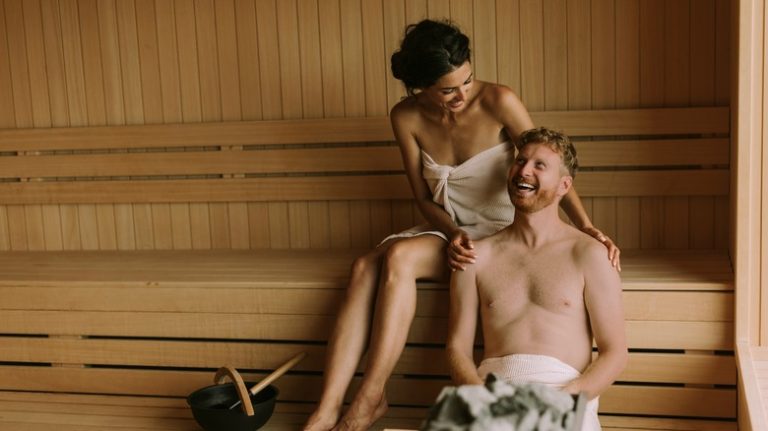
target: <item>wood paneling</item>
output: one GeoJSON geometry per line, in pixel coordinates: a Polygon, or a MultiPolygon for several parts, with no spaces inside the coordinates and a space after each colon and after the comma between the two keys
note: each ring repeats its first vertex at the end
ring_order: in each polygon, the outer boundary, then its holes
{"type": "MultiPolygon", "coordinates": [[[[394,140],[387,117],[368,117],[364,118],[342,119],[230,122],[195,124],[150,125],[139,127],[112,127],[33,129],[0,129],[0,151],[43,150],[107,149],[128,148],[144,149],[163,147],[210,146],[213,140],[219,146],[337,143],[361,143],[394,140]]],[[[572,137],[589,137],[623,135],[675,135],[728,134],[730,130],[728,108],[671,108],[667,109],[637,109],[551,112],[531,112],[534,122],[558,129],[572,137]]]]}
{"type": "MultiPolygon", "coordinates": [[[[311,401],[318,396],[326,349],[318,343],[328,336],[355,251],[330,253],[326,251],[230,251],[191,252],[185,251],[51,253],[46,260],[47,272],[39,273],[39,252],[0,253],[0,296],[6,299],[0,305],[0,353],[7,361],[0,382],[8,390],[180,396],[203,384],[212,369],[225,362],[250,371],[245,378],[260,378],[264,370],[271,369],[300,348],[310,356],[281,380],[282,401],[311,401]],[[49,362],[85,364],[89,367],[49,367],[49,362]]],[[[627,252],[623,282],[628,340],[631,349],[629,365],[603,399],[603,413],[733,418],[736,372],[733,356],[720,352],[680,352],[684,349],[728,350],[732,347],[733,295],[731,268],[726,253],[706,252],[627,252]],[[714,290],[680,291],[705,280],[721,286],[714,290]]],[[[441,387],[449,382],[442,344],[446,332],[447,292],[445,284],[419,283],[417,315],[409,336],[410,343],[393,371],[388,396],[400,404],[424,406],[430,404],[441,387]]]]}
{"type": "MultiPolygon", "coordinates": [[[[241,151],[200,151],[153,153],[124,153],[77,155],[63,157],[54,155],[10,157],[0,157],[0,178],[111,177],[188,175],[221,174],[225,175],[254,174],[382,172],[403,171],[399,149],[394,146],[365,146],[356,148],[344,147],[241,151]]],[[[724,166],[728,164],[728,144],[726,140],[694,139],[685,140],[601,141],[583,141],[576,144],[579,155],[579,168],[645,167],[668,168],[689,165],[717,165],[724,166]]]]}
{"type": "MultiPolygon", "coordinates": [[[[51,245],[44,244],[45,230],[40,217],[30,219],[30,208],[42,203],[55,212],[60,204],[76,204],[77,224],[68,232],[79,236],[70,248],[242,248],[253,242],[254,247],[304,248],[313,247],[373,246],[388,233],[407,227],[401,205],[376,199],[408,200],[411,193],[402,175],[388,175],[402,170],[399,152],[393,144],[387,117],[372,117],[363,119],[286,120],[259,122],[231,122],[179,125],[2,130],[2,148],[15,152],[0,158],[0,170],[11,180],[0,187],[4,202],[27,205],[25,220],[12,217],[16,247],[60,249],[54,225],[51,245]],[[101,208],[95,224],[92,208],[81,204],[95,204],[101,208]],[[264,202],[263,206],[251,212],[245,202],[264,202]],[[28,146],[37,147],[40,151],[17,151],[28,146]],[[328,144],[301,148],[318,141],[328,144]],[[25,181],[28,176],[49,181],[25,181]],[[260,145],[282,143],[286,148],[260,145]],[[120,204],[110,213],[110,204],[120,204]],[[348,143],[332,144],[345,138],[348,143]]],[[[727,194],[728,139],[718,138],[637,139],[636,134],[660,135],[674,133],[727,132],[727,110],[718,108],[536,112],[532,116],[540,122],[559,125],[581,140],[577,141],[583,171],[577,179],[588,215],[610,236],[628,243],[623,248],[712,248],[722,243],[722,227],[713,218],[724,219],[721,202],[701,218],[695,215],[702,207],[727,194]],[[708,118],[708,124],[698,125],[695,119],[708,118]],[[629,140],[609,134],[630,135],[629,140]]]]}
{"type": "MultiPolygon", "coordinates": [[[[9,372],[2,375],[0,381],[4,386],[14,390],[39,391],[54,387],[57,391],[99,394],[116,393],[115,387],[122,388],[120,394],[131,394],[183,396],[208,384],[211,372],[179,371],[165,371],[161,377],[151,370],[46,368],[40,367],[8,367],[9,372]]],[[[652,415],[675,415],[704,418],[726,418],[735,416],[736,406],[735,391],[728,389],[715,389],[672,387],[645,387],[637,385],[612,386],[601,398],[601,413],[624,413],[652,415]]],[[[406,384],[408,377],[395,376],[391,378],[387,393],[387,399],[394,404],[429,406],[448,379],[423,380],[416,384],[406,384]]],[[[281,377],[281,401],[310,401],[319,398],[320,376],[304,376],[296,374],[281,377]]],[[[249,381],[260,381],[267,373],[244,373],[243,377],[249,381]]],[[[352,385],[352,390],[356,389],[361,379],[355,378],[352,385]]]]}
{"type": "MultiPolygon", "coordinates": [[[[324,366],[325,348],[321,346],[302,345],[298,343],[239,343],[223,341],[187,341],[137,340],[10,337],[0,337],[0,352],[6,360],[16,362],[36,362],[79,363],[101,365],[189,367],[194,368],[214,368],[225,362],[237,368],[268,369],[278,366],[282,358],[289,357],[299,348],[308,351],[308,358],[295,366],[294,371],[321,372],[324,366]]],[[[657,353],[632,353],[630,357],[628,368],[619,379],[623,381],[640,382],[663,382],[696,384],[703,383],[733,385],[736,381],[734,360],[732,356],[719,356],[690,354],[684,355],[657,353]]],[[[448,365],[440,346],[434,347],[407,347],[394,370],[394,374],[419,374],[445,377],[449,374],[448,365]]],[[[364,370],[364,362],[357,368],[360,373],[364,370]]]]}
{"type": "Polygon", "coordinates": [[[536,110],[566,102],[569,109],[608,106],[615,90],[618,104],[625,107],[728,104],[728,3],[722,0],[627,0],[623,1],[541,0],[527,2],[490,0],[474,1],[368,2],[364,0],[246,0],[161,2],[153,0],[103,1],[8,0],[2,10],[6,24],[1,32],[5,79],[0,79],[14,103],[0,112],[0,124],[14,128],[18,114],[30,119],[31,126],[170,122],[178,121],[181,109],[184,121],[249,119],[384,114],[402,92],[388,74],[388,58],[403,34],[403,27],[424,17],[451,18],[471,37],[477,78],[504,83],[518,90],[530,109],[536,110]],[[562,29],[546,33],[543,28],[562,29]]]}
{"type": "MultiPolygon", "coordinates": [[[[75,148],[247,145],[275,135],[274,130],[240,143],[222,128],[216,141],[194,129],[174,143],[162,138],[163,129],[148,129],[106,141],[100,128],[78,131],[67,127],[136,124],[375,116],[373,132],[339,129],[327,142],[392,140],[385,114],[405,93],[389,72],[389,55],[398,47],[405,25],[426,17],[453,19],[471,37],[476,78],[503,83],[515,89],[531,111],[679,106],[729,106],[729,3],[725,0],[591,0],[482,1],[444,0],[396,1],[340,0],[175,0],[72,0],[6,0],[0,9],[0,99],[1,147],[21,145],[24,151],[62,148],[77,141],[75,148]],[[15,136],[4,132],[32,127],[15,136]]],[[[275,194],[262,203],[229,200],[223,208],[204,200],[154,201],[162,207],[117,199],[114,206],[106,197],[94,208],[52,202],[41,207],[0,207],[7,222],[0,224],[0,244],[13,249],[151,248],[268,247],[318,247],[375,244],[387,229],[396,230],[415,221],[404,200],[384,205],[374,202],[284,202],[275,194]],[[270,220],[289,213],[295,217],[270,220]]],[[[578,186],[597,225],[617,238],[622,248],[659,247],[719,248],[727,245],[728,198],[719,192],[704,196],[690,196],[684,186],[672,198],[630,188],[594,194],[587,174],[578,186]]],[[[648,141],[612,143],[579,142],[579,150],[597,166],[628,166],[627,158],[650,166],[699,165],[727,168],[728,114],[711,117],[706,110],[692,120],[697,132],[717,135],[690,148],[660,152],[648,141]]],[[[663,123],[642,113],[629,113],[601,130],[587,125],[608,110],[563,119],[547,111],[534,116],[534,122],[578,135],[685,134],[687,126],[674,116],[663,123]]],[[[172,166],[173,154],[159,155],[151,162],[139,162],[122,175],[150,175],[151,166],[172,166]]],[[[66,177],[78,169],[77,155],[68,164],[51,168],[40,160],[38,175],[57,173],[66,177]]],[[[240,165],[225,174],[239,174],[254,163],[239,153],[231,154],[240,165]]],[[[109,162],[118,155],[104,155],[104,172],[121,172],[109,162]]],[[[395,152],[384,160],[399,165],[395,152]]],[[[178,165],[191,156],[178,152],[178,165]]],[[[24,191],[36,188],[31,184],[21,184],[24,191]]],[[[409,198],[406,187],[397,197],[409,198]]]]}

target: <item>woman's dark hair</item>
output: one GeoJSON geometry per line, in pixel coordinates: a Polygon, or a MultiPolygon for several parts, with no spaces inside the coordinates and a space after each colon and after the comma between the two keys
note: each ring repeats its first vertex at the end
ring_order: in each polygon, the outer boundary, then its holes
{"type": "Polygon", "coordinates": [[[391,69],[394,77],[403,82],[409,94],[413,94],[413,89],[424,89],[436,83],[439,78],[459,67],[470,59],[469,38],[460,31],[458,27],[447,21],[440,22],[431,20],[424,20],[418,23],[407,26],[404,37],[399,49],[391,55],[391,69]]]}

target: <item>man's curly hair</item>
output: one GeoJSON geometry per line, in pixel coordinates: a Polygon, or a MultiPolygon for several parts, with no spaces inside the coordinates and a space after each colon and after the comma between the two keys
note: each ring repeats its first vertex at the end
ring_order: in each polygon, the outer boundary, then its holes
{"type": "Polygon", "coordinates": [[[538,128],[530,129],[523,132],[518,139],[517,146],[518,151],[522,149],[525,145],[537,143],[545,144],[560,155],[564,166],[571,177],[575,177],[576,172],[578,169],[578,161],[575,147],[567,135],[542,127],[538,128]]]}

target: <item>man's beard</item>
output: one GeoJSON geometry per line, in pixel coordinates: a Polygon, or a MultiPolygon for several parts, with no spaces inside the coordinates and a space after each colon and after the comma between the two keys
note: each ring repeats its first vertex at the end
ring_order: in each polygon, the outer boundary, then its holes
{"type": "Polygon", "coordinates": [[[516,211],[529,214],[537,212],[555,202],[557,198],[555,190],[544,190],[538,189],[535,194],[525,197],[521,197],[514,193],[510,193],[510,197],[516,211]]]}

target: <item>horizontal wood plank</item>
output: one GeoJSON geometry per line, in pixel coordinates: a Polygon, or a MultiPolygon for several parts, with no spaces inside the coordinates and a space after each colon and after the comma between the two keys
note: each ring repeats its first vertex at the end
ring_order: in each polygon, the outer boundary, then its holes
{"type": "Polygon", "coordinates": [[[185,431],[199,431],[199,426],[190,418],[180,419],[157,416],[129,416],[114,413],[101,415],[90,413],[57,412],[39,411],[33,412],[11,410],[0,403],[0,413],[3,417],[0,421],[0,429],[19,431],[44,431],[54,429],[64,431],[103,431],[111,429],[130,430],[185,431]],[[116,421],[121,421],[123,425],[116,427],[116,421]]]}
{"type": "Polygon", "coordinates": [[[578,141],[574,142],[577,152],[580,167],[647,167],[717,165],[729,165],[729,139],[699,139],[641,140],[601,141],[596,139],[591,141],[578,141]]]}
{"type": "Polygon", "coordinates": [[[600,397],[600,412],[609,413],[659,415],[660,416],[682,416],[710,418],[734,418],[736,410],[736,394],[734,389],[677,388],[671,387],[660,388],[648,387],[634,387],[630,385],[613,385],[600,397]]]}
{"type": "MultiPolygon", "coordinates": [[[[191,413],[183,398],[170,398],[100,395],[11,392],[0,392],[0,427],[16,430],[34,429],[47,431],[49,424],[42,422],[38,423],[30,412],[44,412],[77,416],[97,414],[112,418],[120,429],[136,427],[149,417],[187,419],[192,427],[191,413]],[[14,419],[24,421],[11,423],[3,418],[6,412],[14,412],[14,419]],[[32,428],[9,428],[21,424],[32,428]],[[28,413],[24,416],[16,415],[23,412],[28,413]],[[138,422],[133,421],[138,417],[138,422]]],[[[732,420],[714,420],[648,417],[601,414],[600,420],[604,430],[657,431],[737,431],[736,422],[732,420]]],[[[292,431],[303,424],[311,411],[313,405],[278,401],[273,418],[269,422],[268,429],[276,431],[292,431]]],[[[428,415],[425,407],[390,407],[383,419],[376,424],[377,428],[417,429],[422,418],[428,415]]],[[[158,428],[160,421],[152,423],[154,431],[185,431],[199,428],[186,428],[185,424],[174,422],[167,428],[158,428]]],[[[70,417],[65,422],[83,425],[94,419],[70,417]]],[[[64,430],[89,431],[94,428],[77,428],[73,426],[56,427],[64,430]]]]}
{"type": "Polygon", "coordinates": [[[718,431],[736,431],[738,428],[735,420],[712,420],[690,419],[682,419],[662,417],[642,417],[622,416],[603,414],[600,418],[602,429],[606,431],[718,431]]]}
{"type": "MultiPolygon", "coordinates": [[[[0,337],[0,357],[7,362],[78,364],[123,366],[209,368],[215,368],[228,364],[237,368],[268,370],[276,368],[298,351],[307,351],[308,357],[292,369],[296,371],[322,372],[325,365],[325,347],[315,344],[252,342],[152,340],[0,337]]],[[[736,381],[734,357],[730,356],[699,353],[649,353],[631,352],[628,367],[618,380],[625,382],[639,382],[734,385],[736,381]]],[[[393,374],[449,376],[448,367],[442,346],[430,347],[407,346],[395,369],[393,374]]],[[[478,348],[475,359],[478,364],[483,353],[478,348]]],[[[365,370],[365,359],[358,368],[358,372],[365,370]]]]}
{"type": "MultiPolygon", "coordinates": [[[[365,252],[361,249],[321,250],[290,250],[136,251],[30,252],[0,252],[0,286],[12,287],[107,288],[191,288],[210,289],[233,288],[312,289],[345,288],[353,259],[365,252]]],[[[727,251],[697,251],[639,250],[623,252],[621,277],[624,290],[686,290],[732,291],[733,287],[733,273],[727,251]]],[[[167,311],[205,311],[208,305],[184,303],[189,309],[175,308],[167,311]]],[[[445,283],[419,283],[420,290],[445,290],[445,283]]],[[[157,311],[163,310],[147,305],[140,310],[157,311]]],[[[221,310],[221,300],[210,304],[221,310]]],[[[9,299],[9,304],[24,297],[9,299]]],[[[59,299],[67,302],[66,295],[59,299]]],[[[247,307],[238,310],[246,313],[247,307]]],[[[0,310],[6,305],[2,301],[0,310]]]]}
{"type": "MultiPolygon", "coordinates": [[[[0,129],[0,151],[24,151],[70,149],[146,148],[184,146],[236,146],[247,145],[393,141],[389,117],[345,118],[228,122],[127,126],[57,128],[41,129],[0,129]]],[[[702,107],[698,108],[669,108],[613,110],[533,112],[532,117],[535,124],[557,129],[572,136],[586,136],[724,134],[729,133],[729,109],[725,107],[702,107]]]]}
{"type": "MultiPolygon", "coordinates": [[[[220,178],[210,179],[111,181],[100,180],[67,182],[40,181],[20,182],[0,182],[0,200],[6,204],[101,203],[251,202],[340,200],[407,199],[412,198],[412,193],[404,175],[393,174],[389,175],[358,175],[277,177],[236,179],[220,178]]],[[[729,191],[729,171],[722,169],[704,170],[624,171],[584,172],[577,174],[575,185],[582,197],[617,196],[726,196],[729,191]]]]}
{"type": "MultiPolygon", "coordinates": [[[[198,388],[208,385],[213,372],[129,370],[89,368],[6,367],[9,372],[0,375],[0,386],[13,390],[20,390],[114,394],[116,388],[122,389],[120,393],[126,395],[140,395],[185,396],[198,388]]],[[[736,410],[736,398],[735,389],[718,389],[675,387],[617,385],[610,388],[601,398],[600,412],[605,413],[733,418],[736,410]]],[[[449,380],[428,380],[393,377],[387,388],[387,399],[392,404],[426,406],[432,403],[441,389],[449,380]]],[[[283,401],[315,401],[319,395],[321,377],[289,374],[282,377],[277,383],[283,401]]],[[[244,373],[244,378],[249,381],[259,381],[266,373],[244,373]]],[[[353,386],[359,385],[359,378],[355,378],[353,386]]]]}
{"type": "Polygon", "coordinates": [[[218,174],[328,173],[402,171],[402,164],[398,149],[394,147],[363,147],[359,148],[295,149],[249,151],[203,151],[148,153],[125,153],[82,155],[55,155],[0,157],[0,178],[19,178],[90,177],[211,175],[218,174]]]}
{"type": "Polygon", "coordinates": [[[562,111],[533,113],[532,117],[536,125],[552,128],[563,132],[571,136],[598,136],[688,134],[728,134],[730,129],[729,121],[729,109],[725,107],[704,107],[702,108],[676,108],[625,110],[562,111]],[[561,115],[567,111],[569,115],[561,115]]]}
{"type": "MultiPolygon", "coordinates": [[[[0,297],[4,298],[0,310],[73,310],[96,311],[126,311],[262,313],[271,314],[312,315],[334,315],[345,294],[341,285],[333,289],[277,289],[273,288],[187,287],[46,287],[36,286],[16,287],[0,286],[0,297]]],[[[733,321],[733,294],[729,292],[624,291],[625,317],[630,320],[723,321],[733,321]]],[[[419,289],[418,293],[416,315],[422,317],[435,316],[445,318],[448,314],[448,294],[446,286],[439,290],[431,289],[434,285],[430,283],[429,288],[419,289]]],[[[625,288],[631,288],[631,283],[626,283],[625,288]]]]}
{"type": "MultiPolygon", "coordinates": [[[[147,337],[241,339],[308,341],[327,341],[336,317],[307,315],[298,320],[294,315],[202,313],[90,312],[66,311],[5,311],[0,316],[0,333],[6,334],[147,337]]],[[[732,322],[723,322],[625,321],[629,348],[649,349],[733,350],[732,322]]],[[[429,317],[415,317],[407,341],[414,343],[444,344],[448,326],[447,318],[429,317]]]]}
{"type": "MultiPolygon", "coordinates": [[[[337,173],[403,171],[401,156],[397,146],[376,146],[333,148],[294,148],[245,151],[217,151],[126,152],[107,154],[37,155],[0,156],[0,178],[112,177],[129,176],[165,176],[232,174],[337,173]]],[[[729,143],[727,139],[693,139],[689,140],[670,140],[584,141],[576,143],[580,168],[611,167],[647,167],[715,165],[726,166],[729,159],[729,143]]]]}

